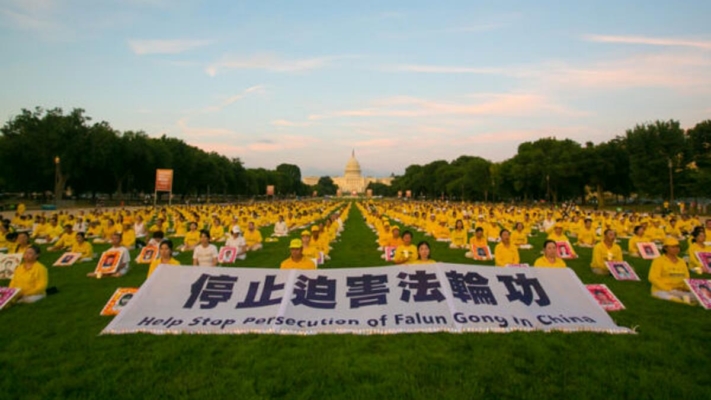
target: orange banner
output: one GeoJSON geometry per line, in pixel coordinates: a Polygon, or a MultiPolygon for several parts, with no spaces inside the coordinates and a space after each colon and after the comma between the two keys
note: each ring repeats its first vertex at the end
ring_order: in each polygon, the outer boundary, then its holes
{"type": "Polygon", "coordinates": [[[168,192],[172,192],[173,174],[173,169],[157,169],[156,174],[155,191],[157,192],[161,191],[168,192]]]}

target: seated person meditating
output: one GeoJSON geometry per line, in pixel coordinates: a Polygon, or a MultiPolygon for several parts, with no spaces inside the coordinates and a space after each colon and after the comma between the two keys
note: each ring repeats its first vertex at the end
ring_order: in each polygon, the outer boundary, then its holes
{"type": "Polygon", "coordinates": [[[546,240],[543,245],[543,256],[539,257],[534,263],[534,267],[553,268],[565,268],[567,267],[564,260],[559,257],[556,242],[552,240],[546,240]]]}
{"type": "Polygon", "coordinates": [[[623,257],[621,247],[615,243],[616,237],[616,232],[611,229],[606,229],[604,233],[603,238],[600,242],[594,245],[591,266],[593,273],[600,275],[605,275],[609,274],[609,270],[607,268],[605,263],[608,261],[616,261],[620,262],[623,261],[623,257]]]}
{"type": "Polygon", "coordinates": [[[13,277],[9,285],[10,288],[16,288],[20,289],[20,295],[19,302],[28,303],[32,303],[40,300],[46,297],[46,290],[48,283],[48,273],[46,267],[37,261],[40,254],[40,248],[35,245],[31,245],[24,254],[22,263],[15,269],[13,277]]]}
{"type": "Polygon", "coordinates": [[[290,257],[283,261],[280,266],[280,269],[316,269],[316,265],[311,258],[304,256],[302,252],[302,241],[299,239],[292,239],[289,246],[290,252],[290,257]]]}
{"type": "Polygon", "coordinates": [[[403,243],[396,248],[395,253],[394,260],[395,264],[403,264],[412,263],[417,260],[418,254],[417,248],[412,242],[412,235],[411,231],[407,230],[402,233],[402,239],[403,243]]]}
{"type": "Polygon", "coordinates": [[[663,243],[662,255],[654,260],[651,265],[649,272],[648,279],[651,284],[651,290],[652,296],[660,299],[691,304],[697,302],[686,286],[684,280],[689,278],[689,271],[685,262],[682,258],[678,257],[680,250],[679,240],[673,238],[666,238],[663,243]]]}

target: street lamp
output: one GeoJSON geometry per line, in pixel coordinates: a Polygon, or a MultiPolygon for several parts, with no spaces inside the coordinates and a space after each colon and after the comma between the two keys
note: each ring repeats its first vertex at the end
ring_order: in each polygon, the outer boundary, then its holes
{"type": "Polygon", "coordinates": [[[60,170],[60,163],[61,161],[59,156],[55,156],[54,160],[55,166],[55,205],[58,206],[61,198],[60,175],[61,175],[60,170]]]}

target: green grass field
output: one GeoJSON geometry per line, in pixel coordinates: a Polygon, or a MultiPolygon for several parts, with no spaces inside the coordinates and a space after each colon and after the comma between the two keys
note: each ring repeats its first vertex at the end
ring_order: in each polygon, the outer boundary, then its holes
{"type": "MultiPolygon", "coordinates": [[[[643,282],[619,282],[610,277],[597,277],[589,271],[590,249],[576,249],[581,257],[568,263],[584,283],[606,283],[628,309],[611,315],[618,325],[636,328],[638,335],[614,335],[587,333],[430,334],[281,336],[277,335],[98,335],[111,319],[98,314],[117,287],[138,287],[145,280],[147,266],[134,264],[127,277],[92,280],[84,275],[95,268],[95,263],[86,263],[67,268],[50,267],[60,254],[43,252],[40,260],[50,269],[50,286],[56,286],[60,292],[32,305],[16,305],[0,313],[0,399],[120,399],[151,398],[220,399],[224,398],[377,399],[569,398],[704,399],[711,385],[711,310],[652,299],[646,278],[650,261],[630,260],[643,282]]],[[[375,235],[367,228],[357,208],[353,207],[340,241],[333,244],[332,259],[325,268],[377,266],[385,264],[376,248],[375,235]]],[[[264,249],[239,264],[244,267],[277,267],[288,255],[286,237],[275,243],[266,243],[264,249]]],[[[433,258],[439,261],[471,264],[462,251],[449,250],[444,243],[433,243],[433,258]]],[[[522,262],[534,263],[544,238],[540,235],[531,240],[537,250],[521,251],[522,262]]],[[[191,253],[179,255],[178,260],[189,265],[191,253]]]]}

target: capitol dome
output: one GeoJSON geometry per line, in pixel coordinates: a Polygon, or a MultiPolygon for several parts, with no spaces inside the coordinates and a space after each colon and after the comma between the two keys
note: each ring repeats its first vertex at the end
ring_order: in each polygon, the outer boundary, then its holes
{"type": "Polygon", "coordinates": [[[348,161],[346,165],[345,172],[345,176],[356,176],[360,177],[361,175],[361,168],[359,163],[356,159],[354,153],[354,149],[351,157],[348,161]]]}

